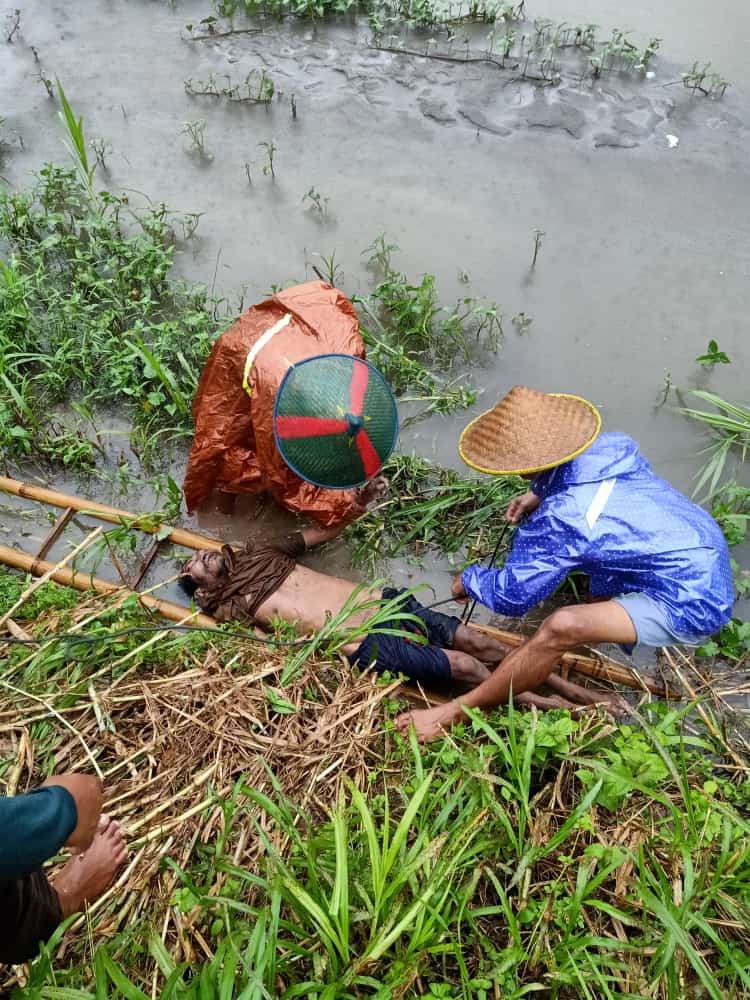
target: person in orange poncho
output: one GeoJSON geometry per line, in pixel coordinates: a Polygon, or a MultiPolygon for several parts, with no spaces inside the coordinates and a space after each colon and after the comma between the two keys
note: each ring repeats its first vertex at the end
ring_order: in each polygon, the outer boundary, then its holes
{"type": "Polygon", "coordinates": [[[277,390],[289,366],[312,356],[333,353],[365,358],[365,345],[359,331],[359,322],[352,304],[342,293],[325,282],[313,281],[287,289],[246,311],[215,343],[203,371],[193,405],[195,433],[183,488],[188,511],[195,511],[216,489],[225,494],[269,492],[288,511],[307,514],[324,527],[347,523],[363,513],[367,501],[360,489],[328,490],[305,482],[287,466],[274,443],[273,414],[277,390]]]}

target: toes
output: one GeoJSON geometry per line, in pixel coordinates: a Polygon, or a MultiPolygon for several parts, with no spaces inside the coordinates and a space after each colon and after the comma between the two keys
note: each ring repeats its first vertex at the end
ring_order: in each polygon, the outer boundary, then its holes
{"type": "Polygon", "coordinates": [[[106,813],[101,813],[97,826],[97,832],[101,834],[105,832],[108,828],[112,821],[110,816],[106,813]]]}
{"type": "Polygon", "coordinates": [[[122,830],[119,822],[115,821],[111,821],[106,831],[106,836],[113,840],[122,837],[122,830]]]}

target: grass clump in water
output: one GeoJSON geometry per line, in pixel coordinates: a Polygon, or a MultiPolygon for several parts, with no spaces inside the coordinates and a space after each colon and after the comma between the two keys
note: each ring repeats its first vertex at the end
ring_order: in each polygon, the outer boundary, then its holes
{"type": "Polygon", "coordinates": [[[482,559],[493,551],[505,523],[503,513],[510,499],[526,489],[523,480],[516,476],[468,477],[438,466],[419,456],[394,455],[382,470],[390,479],[389,496],[347,528],[347,537],[353,548],[353,564],[366,567],[372,572],[381,561],[405,554],[418,559],[431,548],[449,556],[464,554],[467,560],[482,559]]]}
{"type": "Polygon", "coordinates": [[[22,193],[0,192],[0,237],[11,253],[0,269],[0,423],[3,429],[1,442],[6,458],[19,459],[35,453],[81,467],[93,466],[94,446],[80,423],[91,425],[91,408],[118,406],[132,419],[134,446],[144,460],[153,459],[165,443],[190,436],[190,404],[204,360],[220,324],[216,303],[208,301],[204,286],[187,286],[170,278],[175,249],[170,213],[163,204],[140,212],[132,208],[128,197],[102,191],[94,197],[78,172],[47,164],[41,171],[34,191],[22,193]],[[71,425],[60,417],[64,404],[77,404],[78,421],[71,425]]]}
{"type": "Polygon", "coordinates": [[[371,295],[353,299],[360,310],[363,336],[367,345],[369,359],[382,370],[398,394],[413,390],[418,393],[412,401],[427,401],[430,410],[447,413],[472,404],[476,399],[475,391],[435,374],[434,370],[447,372],[457,363],[471,363],[481,352],[498,350],[502,339],[502,317],[496,304],[484,305],[474,297],[464,297],[451,309],[440,306],[434,275],[424,274],[419,284],[414,283],[392,266],[392,254],[399,248],[386,242],[382,233],[364,252],[368,257],[368,266],[377,273],[379,280],[371,295]]]}

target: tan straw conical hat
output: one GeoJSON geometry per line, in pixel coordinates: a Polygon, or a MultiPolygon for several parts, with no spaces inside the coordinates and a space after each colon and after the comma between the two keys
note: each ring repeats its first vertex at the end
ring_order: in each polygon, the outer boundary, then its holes
{"type": "Polygon", "coordinates": [[[461,457],[466,464],[479,471],[491,474],[531,474],[555,467],[573,459],[591,445],[600,432],[601,420],[599,412],[591,403],[580,397],[566,394],[548,394],[517,385],[491,409],[474,419],[462,432],[458,447],[461,457]]]}

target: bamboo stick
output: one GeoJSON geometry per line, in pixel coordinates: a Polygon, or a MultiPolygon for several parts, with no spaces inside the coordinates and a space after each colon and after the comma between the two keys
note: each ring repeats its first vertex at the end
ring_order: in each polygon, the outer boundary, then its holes
{"type": "Polygon", "coordinates": [[[56,571],[65,567],[67,563],[72,561],[96,539],[101,534],[102,528],[98,527],[91,532],[76,548],[71,551],[61,560],[57,562],[43,562],[37,559],[32,559],[30,572],[39,578],[23,592],[13,605],[0,618],[0,629],[40,586],[54,575],[56,571]],[[43,566],[42,572],[38,571],[43,566]]]}
{"type": "MultiPolygon", "coordinates": [[[[146,515],[141,521],[136,515],[124,510],[20,481],[7,477],[0,476],[0,490],[23,498],[64,508],[69,508],[81,512],[87,512],[98,519],[113,523],[133,522],[131,526],[136,529],[153,534],[168,526],[151,523],[146,515]]],[[[165,537],[176,544],[195,549],[204,548],[220,551],[224,543],[191,531],[179,528],[170,528],[170,534],[165,537]]]]}
{"type": "MultiPolygon", "coordinates": [[[[622,685],[641,690],[645,689],[661,697],[678,698],[678,694],[672,691],[664,683],[621,664],[607,663],[596,657],[575,653],[563,653],[560,663],[581,674],[597,679],[605,679],[622,685]]],[[[482,632],[513,648],[517,648],[525,642],[528,637],[489,626],[474,624],[469,626],[482,632]]]]}
{"type": "MultiPolygon", "coordinates": [[[[0,545],[0,562],[10,566],[36,574],[50,574],[50,579],[82,591],[93,590],[100,594],[128,593],[128,589],[82,572],[76,572],[67,568],[57,569],[54,563],[38,560],[34,557],[11,547],[0,545]]],[[[191,621],[195,625],[210,628],[218,628],[217,622],[211,617],[198,612],[191,613],[190,609],[166,600],[160,600],[145,594],[135,594],[145,607],[168,620],[179,622],[192,615],[191,621]]]]}

